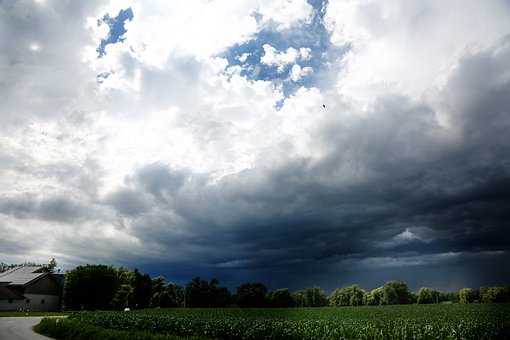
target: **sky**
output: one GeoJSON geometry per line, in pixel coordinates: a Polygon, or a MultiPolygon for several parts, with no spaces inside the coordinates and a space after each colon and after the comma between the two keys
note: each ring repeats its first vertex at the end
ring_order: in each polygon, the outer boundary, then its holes
{"type": "Polygon", "coordinates": [[[263,281],[270,288],[287,287],[294,290],[317,285],[327,290],[354,283],[368,290],[393,279],[406,281],[413,290],[425,286],[447,290],[509,283],[510,271],[510,53],[510,1],[444,0],[417,1],[401,0],[240,0],[140,1],[0,0],[0,262],[46,262],[53,256],[64,269],[91,262],[127,266],[183,284],[193,277],[216,278],[231,289],[246,281],[263,281]]]}

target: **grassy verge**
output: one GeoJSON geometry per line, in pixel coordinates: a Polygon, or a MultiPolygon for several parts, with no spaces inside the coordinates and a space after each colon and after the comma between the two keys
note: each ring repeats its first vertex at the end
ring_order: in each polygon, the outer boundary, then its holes
{"type": "Polygon", "coordinates": [[[3,312],[4,311],[0,312],[0,317],[17,317],[38,316],[42,316],[44,317],[49,316],[65,316],[70,314],[71,313],[63,312],[13,312],[9,311],[3,312]]]}
{"type": "Polygon", "coordinates": [[[46,318],[33,328],[37,333],[61,340],[101,340],[105,339],[110,340],[180,340],[188,339],[197,340],[206,340],[209,338],[199,337],[181,337],[165,334],[156,334],[145,331],[128,331],[107,329],[95,326],[74,320],[53,318],[46,318]]]}

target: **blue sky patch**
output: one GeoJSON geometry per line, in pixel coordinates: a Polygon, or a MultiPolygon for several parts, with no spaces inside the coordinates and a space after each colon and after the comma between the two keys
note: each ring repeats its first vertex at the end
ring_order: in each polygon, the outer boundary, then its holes
{"type": "Polygon", "coordinates": [[[256,34],[254,38],[242,44],[236,44],[220,55],[228,60],[230,66],[238,65],[242,68],[241,75],[253,80],[269,80],[281,85],[285,96],[291,95],[301,86],[309,87],[318,86],[318,73],[330,63],[327,62],[345,53],[346,49],[340,49],[330,44],[330,34],[325,27],[323,18],[327,1],[323,0],[307,0],[314,8],[311,20],[289,30],[278,31],[273,25],[269,25],[256,34]],[[269,44],[279,52],[284,52],[291,47],[297,50],[301,48],[308,48],[312,51],[309,59],[297,59],[296,63],[302,68],[310,66],[314,72],[295,81],[290,79],[293,63],[289,63],[281,70],[275,65],[267,65],[260,62],[265,53],[264,44],[269,44]]]}
{"type": "Polygon", "coordinates": [[[103,57],[106,53],[105,49],[107,45],[116,43],[121,42],[126,39],[121,37],[128,31],[124,27],[126,20],[133,20],[133,12],[131,8],[126,9],[120,10],[117,16],[113,18],[108,14],[105,14],[102,19],[98,20],[98,27],[104,23],[106,23],[109,27],[109,33],[107,38],[102,40],[99,46],[96,50],[98,53],[98,57],[103,57]]]}

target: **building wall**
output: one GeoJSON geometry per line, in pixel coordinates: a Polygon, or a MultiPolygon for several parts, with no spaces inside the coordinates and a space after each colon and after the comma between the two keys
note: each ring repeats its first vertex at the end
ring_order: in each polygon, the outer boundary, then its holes
{"type": "Polygon", "coordinates": [[[27,310],[32,311],[55,311],[60,310],[60,297],[55,295],[37,294],[25,294],[26,300],[12,300],[9,304],[9,300],[0,299],[0,311],[16,311],[20,310],[25,311],[27,310]]]}

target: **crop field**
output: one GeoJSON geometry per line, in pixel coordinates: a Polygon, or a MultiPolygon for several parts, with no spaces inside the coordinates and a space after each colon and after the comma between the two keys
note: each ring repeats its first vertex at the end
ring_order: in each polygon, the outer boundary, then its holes
{"type": "Polygon", "coordinates": [[[82,312],[71,315],[69,319],[77,322],[102,328],[126,331],[146,331],[152,334],[182,336],[196,336],[217,339],[446,339],[510,339],[510,304],[478,304],[462,305],[458,304],[442,305],[414,305],[325,308],[259,309],[157,309],[126,312],[82,312]]]}

